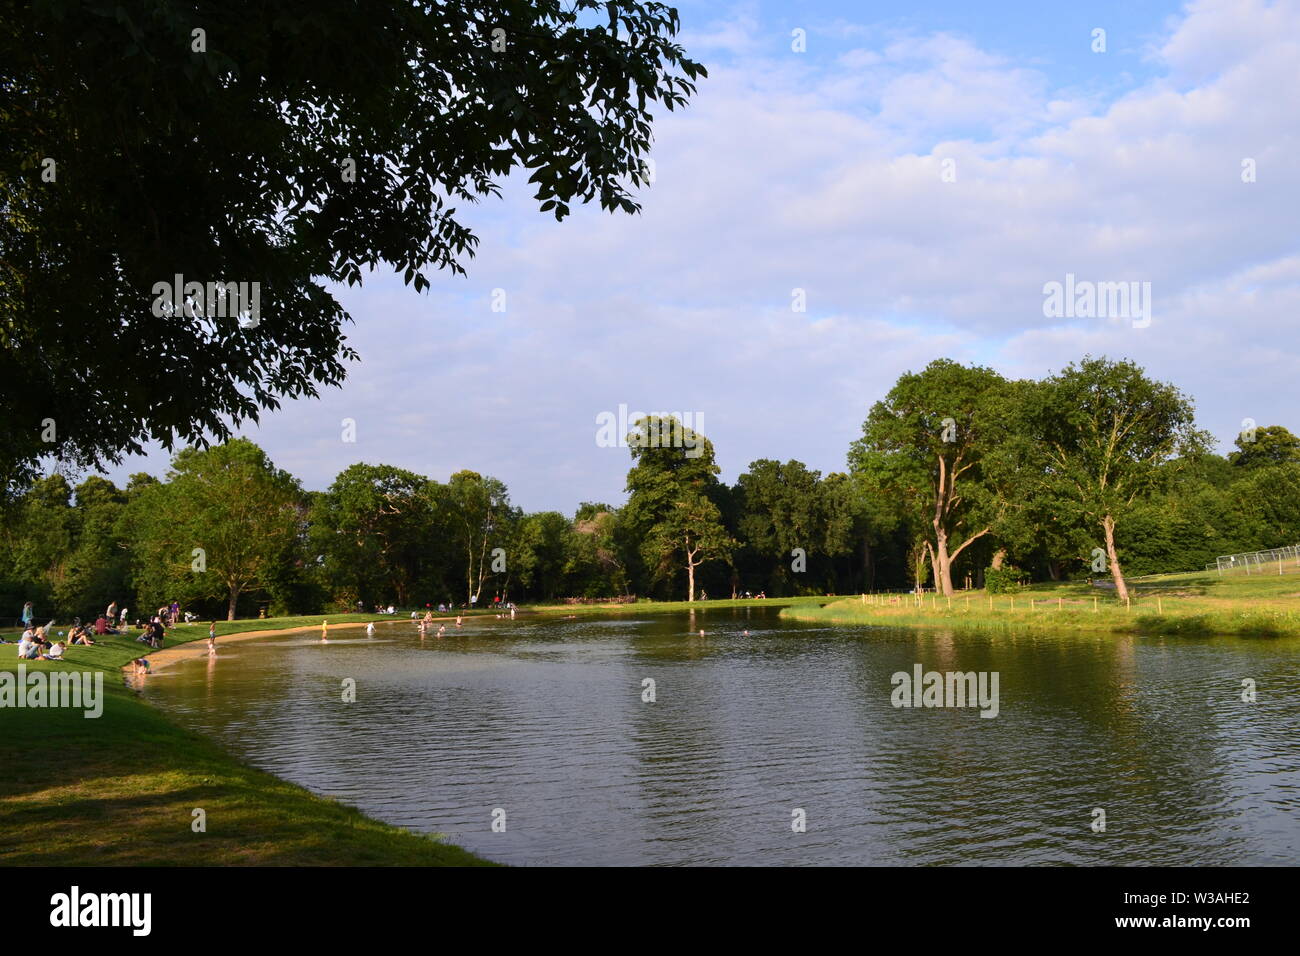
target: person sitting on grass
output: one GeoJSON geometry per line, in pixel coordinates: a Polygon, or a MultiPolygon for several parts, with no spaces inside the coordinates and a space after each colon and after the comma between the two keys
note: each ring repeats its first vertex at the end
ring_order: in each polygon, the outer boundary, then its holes
{"type": "Polygon", "coordinates": [[[62,660],[65,648],[64,642],[60,641],[55,641],[41,657],[41,659],[50,660],[62,660]]]}
{"type": "Polygon", "coordinates": [[[18,659],[32,659],[35,647],[29,632],[24,632],[18,643],[17,652],[18,659]]]}

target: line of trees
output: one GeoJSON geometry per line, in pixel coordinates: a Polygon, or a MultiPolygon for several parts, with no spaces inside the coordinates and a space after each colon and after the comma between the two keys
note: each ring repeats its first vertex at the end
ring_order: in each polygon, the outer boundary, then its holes
{"type": "Polygon", "coordinates": [[[1173,386],[1154,381],[1132,362],[1088,358],[1040,381],[1010,381],[991,370],[942,359],[905,376],[870,410],[844,473],[821,474],[796,460],[756,459],[731,486],[720,480],[712,442],[670,417],[647,416],[634,424],[624,506],[582,502],[573,515],[517,509],[502,481],[466,469],[443,483],[395,466],[358,463],[343,470],[325,491],[308,491],[247,439],[178,453],[164,479],[135,474],[124,489],[95,474],[73,487],[60,472],[41,478],[0,508],[0,601],[16,610],[26,599],[57,616],[90,615],[114,600],[146,611],[174,599],[206,616],[301,613],[381,605],[459,604],[641,596],[693,600],[742,594],[837,593],[934,585],[942,594],[981,581],[989,567],[1041,579],[1109,575],[1121,600],[1128,594],[1124,574],[1199,569],[1219,554],[1291,544],[1300,536],[1300,440],[1280,425],[1244,430],[1228,457],[1210,453],[1208,436],[1195,426],[1191,401],[1173,386]]]}

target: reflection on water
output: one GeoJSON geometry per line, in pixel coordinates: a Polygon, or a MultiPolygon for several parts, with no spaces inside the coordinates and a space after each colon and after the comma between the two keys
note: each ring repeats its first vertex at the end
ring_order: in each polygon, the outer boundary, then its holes
{"type": "Polygon", "coordinates": [[[1295,864],[1300,861],[1300,679],[1297,640],[988,636],[794,624],[765,609],[621,619],[477,621],[422,642],[410,621],[382,625],[373,639],[342,628],[326,645],[306,634],[235,644],[163,670],[148,678],[147,697],[259,767],[415,831],[436,832],[490,858],[515,864],[1295,864]],[[1000,713],[982,720],[977,709],[895,709],[890,675],[919,663],[927,670],[999,672],[1000,713]],[[1242,678],[1256,681],[1258,701],[1242,702],[1242,678]],[[1092,831],[1094,807],[1106,810],[1106,832],[1092,831]],[[807,832],[792,831],[794,809],[806,811],[807,832]],[[496,808],[505,810],[506,832],[491,832],[496,808]],[[356,702],[343,702],[345,678],[355,679],[356,702]],[[656,701],[642,702],[644,679],[653,678],[656,701]]]}

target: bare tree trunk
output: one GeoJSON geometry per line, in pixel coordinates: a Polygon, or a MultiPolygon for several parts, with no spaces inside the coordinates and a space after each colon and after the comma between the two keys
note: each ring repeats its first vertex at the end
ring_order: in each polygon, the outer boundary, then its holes
{"type": "Polygon", "coordinates": [[[228,606],[228,614],[227,621],[235,621],[237,600],[240,593],[240,589],[238,585],[232,585],[228,606]]]}
{"type": "Polygon", "coordinates": [[[694,602],[695,598],[695,576],[694,574],[696,565],[693,559],[695,553],[690,548],[689,539],[686,539],[686,550],[688,577],[688,602],[694,602]]]}
{"type": "Polygon", "coordinates": [[[995,570],[999,570],[1003,567],[1008,552],[1003,548],[999,548],[994,553],[991,560],[991,568],[995,570]]]}
{"type": "Polygon", "coordinates": [[[1102,521],[1109,567],[1114,582],[1116,586],[1117,597],[1122,601],[1128,601],[1129,594],[1115,547],[1114,532],[1115,523],[1113,517],[1107,514],[1102,521]]]}

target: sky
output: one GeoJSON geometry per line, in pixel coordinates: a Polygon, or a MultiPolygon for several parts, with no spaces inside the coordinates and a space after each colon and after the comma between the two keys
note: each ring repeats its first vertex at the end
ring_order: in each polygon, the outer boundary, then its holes
{"type": "MultiPolygon", "coordinates": [[[[397,465],[440,480],[465,467],[503,480],[521,508],[571,513],[582,501],[622,502],[630,452],[598,442],[599,417],[619,410],[688,413],[714,444],[724,480],[733,482],[755,458],[798,459],[823,473],[840,470],[870,408],[902,374],[942,357],[993,367],[1006,376],[1041,378],[1088,354],[1131,359],[1193,397],[1199,420],[1227,450],[1246,420],[1300,429],[1295,383],[1300,375],[1300,164],[1300,0],[1088,3],[842,2],[787,0],[779,3],[681,3],[681,44],[710,70],[688,110],[655,114],[654,174],[636,217],[583,207],[561,224],[539,212],[522,175],[504,182],[504,198],[485,200],[465,217],[482,241],[465,278],[437,273],[423,295],[380,271],[338,296],[353,317],[348,339],[361,356],[342,388],[290,403],[241,431],[314,490],[356,461],[397,465]],[[1080,282],[1125,282],[1150,291],[1149,314],[1047,316],[1044,288],[1069,276],[1080,282]]],[[[159,450],[106,472],[121,484],[134,471],[165,472],[169,456],[159,450]]]]}

